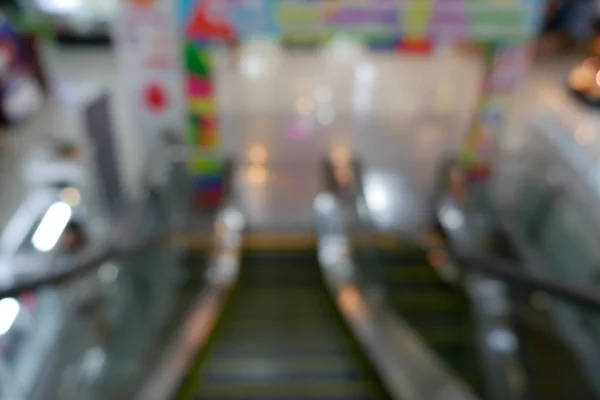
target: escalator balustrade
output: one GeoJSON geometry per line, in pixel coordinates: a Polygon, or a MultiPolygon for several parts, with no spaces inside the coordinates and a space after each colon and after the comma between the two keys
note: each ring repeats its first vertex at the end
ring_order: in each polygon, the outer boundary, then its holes
{"type": "Polygon", "coordinates": [[[547,400],[570,399],[590,400],[597,399],[591,386],[584,376],[582,367],[563,341],[554,332],[553,323],[547,311],[533,306],[532,301],[538,294],[512,288],[511,298],[518,300],[516,308],[517,314],[514,319],[513,326],[516,334],[519,339],[519,350],[523,367],[527,376],[526,387],[528,398],[535,400],[547,400]]]}
{"type": "MultiPolygon", "coordinates": [[[[406,321],[420,337],[440,358],[446,365],[480,395],[486,398],[485,383],[476,342],[476,333],[470,300],[460,280],[448,279],[448,271],[432,266],[443,264],[432,260],[433,251],[427,252],[420,248],[401,243],[396,237],[384,235],[373,236],[368,240],[361,238],[355,241],[355,256],[364,264],[379,265],[378,271],[362,271],[371,284],[376,283],[384,292],[387,305],[406,321]]],[[[511,287],[510,298],[513,303],[512,326],[518,340],[518,356],[524,372],[524,391],[526,398],[534,400],[548,400],[572,398],[583,399],[594,399],[593,391],[583,374],[581,366],[563,341],[553,331],[552,322],[546,313],[531,306],[530,295],[511,287]]],[[[434,233],[435,240],[427,240],[433,244],[443,244],[443,236],[434,233]]]]}
{"type": "MultiPolygon", "coordinates": [[[[397,238],[385,235],[374,235],[369,239],[361,238],[355,242],[356,257],[361,265],[377,263],[379,270],[375,274],[377,282],[371,281],[384,290],[387,305],[407,322],[410,326],[447,366],[478,393],[482,394],[484,385],[476,347],[474,323],[469,300],[463,288],[445,280],[442,271],[438,271],[429,263],[427,252],[417,247],[400,243],[397,238]],[[370,261],[365,257],[368,252],[372,252],[370,261]]],[[[374,272],[365,272],[372,276],[374,272]]]]}

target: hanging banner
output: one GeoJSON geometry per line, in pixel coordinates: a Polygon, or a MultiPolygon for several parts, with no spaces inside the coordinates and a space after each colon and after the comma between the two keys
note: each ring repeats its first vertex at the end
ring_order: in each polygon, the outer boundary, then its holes
{"type": "Polygon", "coordinates": [[[281,38],[305,35],[326,40],[336,33],[344,33],[368,40],[388,38],[401,39],[427,38],[434,41],[452,42],[465,40],[514,42],[521,41],[534,35],[537,31],[540,20],[531,16],[539,14],[545,2],[541,0],[489,0],[483,1],[461,0],[254,0],[181,0],[178,15],[188,35],[198,40],[217,37],[234,37],[239,39],[252,36],[269,36],[281,38]]]}

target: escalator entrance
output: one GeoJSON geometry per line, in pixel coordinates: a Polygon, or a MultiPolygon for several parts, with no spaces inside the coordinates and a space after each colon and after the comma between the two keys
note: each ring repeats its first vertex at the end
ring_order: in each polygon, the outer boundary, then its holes
{"type": "Polygon", "coordinates": [[[238,282],[229,299],[209,342],[199,354],[195,367],[190,373],[178,396],[180,400],[195,399],[382,399],[389,398],[364,355],[345,324],[324,284],[317,259],[316,243],[313,237],[269,237],[252,235],[245,240],[238,282]]]}

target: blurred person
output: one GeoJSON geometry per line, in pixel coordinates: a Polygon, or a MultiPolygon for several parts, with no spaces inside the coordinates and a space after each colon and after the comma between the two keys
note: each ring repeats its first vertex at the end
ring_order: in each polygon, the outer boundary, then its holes
{"type": "Polygon", "coordinates": [[[545,23],[542,30],[542,36],[539,43],[538,52],[541,54],[552,54],[567,48],[577,47],[583,45],[587,45],[594,35],[597,16],[597,7],[596,0],[550,0],[545,23]]]}
{"type": "Polygon", "coordinates": [[[82,224],[76,221],[70,221],[66,227],[63,233],[61,241],[62,241],[62,251],[66,253],[73,253],[78,251],[84,248],[87,242],[85,233],[82,224]]]}

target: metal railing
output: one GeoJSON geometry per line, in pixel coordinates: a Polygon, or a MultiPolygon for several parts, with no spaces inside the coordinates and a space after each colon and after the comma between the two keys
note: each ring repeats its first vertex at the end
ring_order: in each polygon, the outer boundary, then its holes
{"type": "MultiPolygon", "coordinates": [[[[588,335],[580,340],[564,341],[564,335],[568,332],[575,336],[580,335],[581,331],[595,331],[595,320],[600,321],[600,297],[593,286],[588,287],[563,282],[549,276],[542,276],[533,274],[513,259],[503,259],[483,250],[487,240],[481,240],[481,233],[493,236],[494,232],[468,232],[468,221],[462,217],[461,232],[455,232],[449,243],[433,245],[417,236],[405,237],[396,236],[398,243],[407,244],[427,252],[433,250],[447,254],[447,262],[458,274],[460,283],[470,295],[477,324],[481,362],[487,376],[486,398],[509,399],[521,399],[541,390],[532,366],[532,356],[524,353],[528,351],[540,353],[539,349],[531,350],[533,341],[524,339],[524,332],[546,339],[555,347],[561,347],[560,358],[555,363],[564,363],[563,376],[557,373],[556,380],[570,379],[581,387],[580,392],[560,393],[568,386],[555,388],[558,394],[592,398],[597,396],[594,388],[597,377],[589,374],[590,365],[578,355],[586,348],[595,355],[595,347],[588,335]],[[559,320],[552,317],[556,310],[563,317],[559,320]],[[560,322],[568,319],[572,324],[559,326],[560,322]],[[568,330],[575,323],[579,325],[578,329],[568,330]],[[581,328],[585,323],[586,319],[588,327],[581,328]]],[[[354,218],[364,220],[363,228],[369,234],[377,234],[377,229],[369,218],[369,212],[360,178],[362,174],[360,163],[355,160],[346,166],[353,170],[354,182],[336,182],[335,169],[340,167],[325,161],[325,172],[331,189],[337,191],[354,203],[354,218]]],[[[434,206],[439,215],[440,207],[452,207],[453,211],[469,212],[447,202],[448,198],[447,175],[454,163],[448,162],[443,165],[434,200],[434,206]]],[[[366,272],[371,285],[381,283],[384,273],[377,271],[384,264],[378,259],[377,249],[372,249],[370,271],[366,272]]]]}
{"type": "Polygon", "coordinates": [[[202,264],[192,270],[186,264],[184,251],[170,239],[173,232],[183,229],[190,210],[186,161],[176,143],[160,141],[156,155],[148,166],[139,197],[124,208],[111,226],[106,239],[98,243],[92,243],[76,254],[59,256],[8,254],[1,257],[2,266],[17,271],[28,270],[28,274],[16,273],[0,284],[0,305],[4,313],[0,328],[0,399],[22,400],[49,399],[79,399],[132,398],[178,327],[193,296],[183,296],[182,292],[197,293],[202,287],[188,287],[192,281],[196,286],[204,284],[202,279],[189,279],[190,274],[203,275],[202,264]],[[164,161],[157,165],[156,159],[164,161]]]}
{"type": "MultiPolygon", "coordinates": [[[[600,296],[596,295],[595,287],[563,278],[553,272],[546,257],[526,237],[539,237],[541,226],[558,200],[567,193],[550,184],[538,197],[535,204],[530,207],[530,219],[518,213],[506,213],[496,208],[487,185],[468,186],[466,198],[457,199],[449,188],[454,162],[449,161],[441,168],[438,183],[439,190],[436,200],[439,221],[450,241],[449,253],[454,259],[454,264],[463,270],[465,274],[475,274],[488,277],[502,283],[509,309],[510,323],[516,336],[521,365],[526,372],[523,385],[526,392],[540,391],[541,384],[535,382],[535,373],[523,353],[528,346],[532,347],[531,340],[523,339],[523,330],[537,330],[538,343],[547,340],[553,342],[544,351],[557,354],[556,364],[568,365],[554,379],[559,382],[568,376],[572,386],[583,387],[582,392],[568,392],[566,385],[556,388],[563,397],[600,398],[600,389],[598,371],[599,348],[595,343],[598,336],[585,320],[597,320],[600,316],[600,296]],[[470,227],[470,214],[475,212],[485,216],[487,224],[476,231],[470,227]],[[460,224],[450,222],[443,214],[449,212],[459,215],[460,224]],[[501,253],[508,253],[510,260],[497,255],[498,243],[501,253]],[[519,217],[518,223],[512,220],[519,217]]],[[[518,202],[526,199],[514,199],[518,202]]]]}

